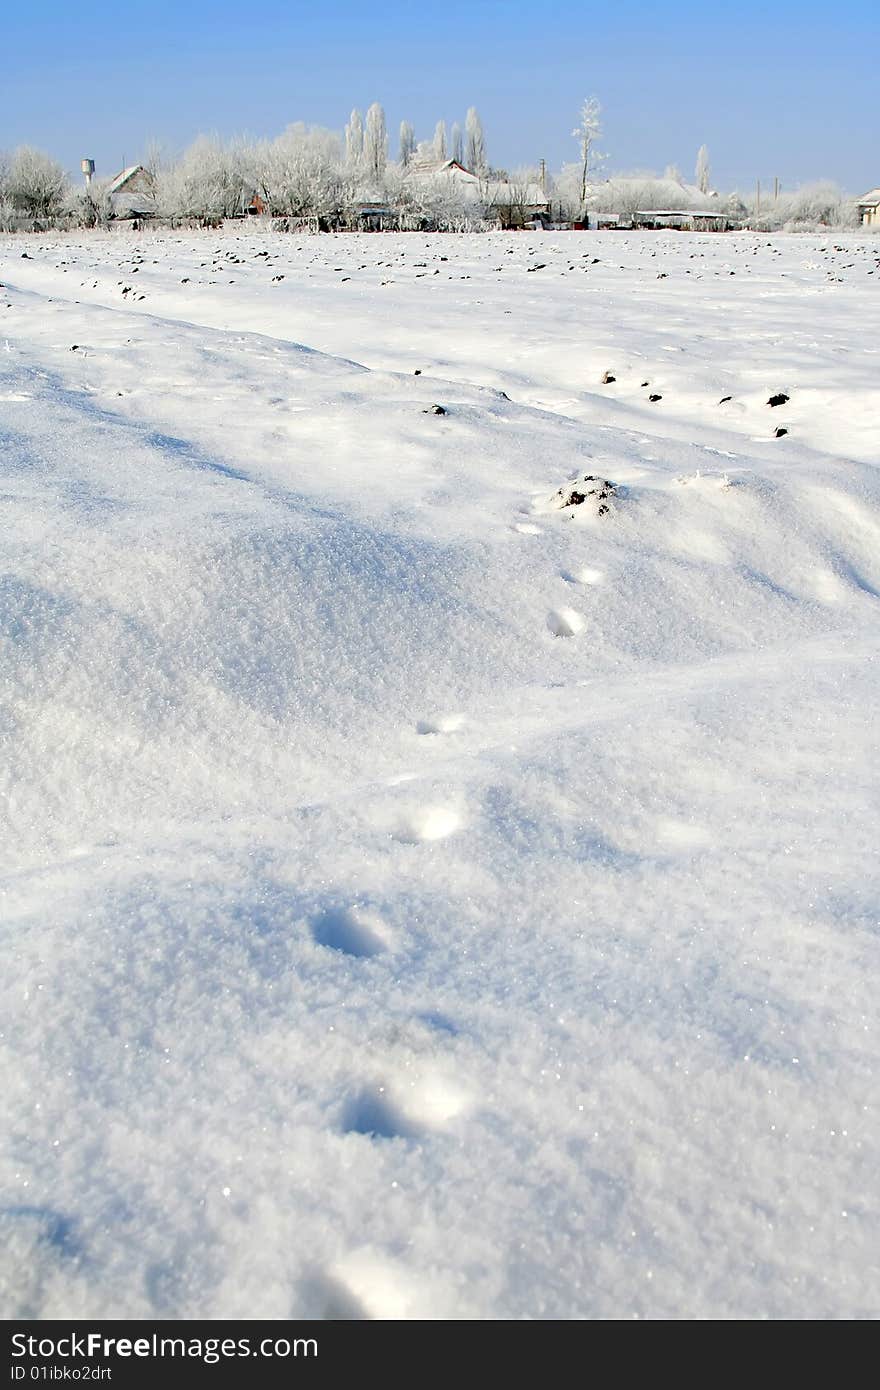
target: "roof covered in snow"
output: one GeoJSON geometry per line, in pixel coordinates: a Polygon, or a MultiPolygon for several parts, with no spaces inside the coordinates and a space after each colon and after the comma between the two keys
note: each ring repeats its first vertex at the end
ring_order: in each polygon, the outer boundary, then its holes
{"type": "Polygon", "coordinates": [[[123,169],[111,182],[107,191],[110,195],[121,191],[134,180],[137,175],[142,174],[149,176],[144,166],[137,164],[123,169]]]}
{"type": "Polygon", "coordinates": [[[422,159],[416,158],[411,161],[406,170],[406,176],[411,179],[420,180],[448,177],[457,184],[478,185],[485,182],[454,159],[422,159]]]}
{"type": "Polygon", "coordinates": [[[659,178],[646,174],[645,176],[614,176],[592,187],[592,193],[601,199],[609,194],[623,196],[630,195],[642,197],[650,191],[651,199],[663,200],[663,206],[668,209],[695,208],[717,206],[717,194],[703,193],[698,186],[667,177],[659,178]]]}
{"type": "Polygon", "coordinates": [[[880,186],[871,190],[858,199],[858,205],[862,207],[873,207],[880,206],[880,186]]]}
{"type": "Polygon", "coordinates": [[[472,197],[491,206],[521,205],[543,207],[548,205],[548,196],[538,183],[530,182],[524,184],[515,180],[505,180],[481,178],[454,160],[418,160],[411,163],[407,170],[407,178],[418,183],[435,183],[446,180],[456,188],[472,197]]]}

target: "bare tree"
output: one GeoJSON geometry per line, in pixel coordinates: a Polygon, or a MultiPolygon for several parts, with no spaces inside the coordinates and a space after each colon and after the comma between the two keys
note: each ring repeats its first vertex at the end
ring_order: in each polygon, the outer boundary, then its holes
{"type": "Polygon", "coordinates": [[[170,159],[159,139],[152,138],[146,143],[141,163],[142,167],[148,172],[153,179],[157,178],[162,170],[169,164],[170,159]]]}
{"type": "Polygon", "coordinates": [[[585,99],[580,111],[578,125],[571,134],[580,142],[581,158],[581,199],[582,209],[586,207],[589,173],[592,158],[595,163],[596,157],[594,147],[596,141],[602,133],[601,120],[601,105],[596,97],[585,99]]]}
{"type": "Polygon", "coordinates": [[[433,140],[435,156],[438,160],[445,161],[447,157],[447,146],[446,125],[444,120],[439,120],[436,125],[433,140]]]}
{"type": "Polygon", "coordinates": [[[696,183],[702,193],[707,195],[710,190],[711,171],[709,161],[709,154],[707,146],[703,144],[698,151],[695,172],[696,183]]]}
{"type": "Polygon", "coordinates": [[[465,168],[481,177],[485,172],[487,166],[485,140],[481,121],[475,107],[471,107],[467,112],[466,123],[465,152],[465,168]]]}
{"type": "Polygon", "coordinates": [[[399,138],[399,161],[402,167],[406,168],[410,163],[415,152],[416,144],[414,131],[410,122],[403,120],[400,125],[399,138]]]}
{"type": "Polygon", "coordinates": [[[364,160],[368,174],[375,179],[380,179],[384,172],[387,160],[387,134],[385,113],[380,103],[373,103],[367,112],[364,136],[364,160]]]}
{"type": "Polygon", "coordinates": [[[504,224],[510,227],[523,228],[531,215],[533,208],[543,201],[540,170],[532,166],[524,166],[512,171],[509,177],[503,184],[495,186],[495,195],[494,204],[498,211],[504,224]]]}
{"type": "Polygon", "coordinates": [[[359,165],[364,155],[364,130],[361,112],[356,108],[351,111],[350,117],[345,129],[345,138],[346,158],[349,165],[355,167],[359,165]]]}

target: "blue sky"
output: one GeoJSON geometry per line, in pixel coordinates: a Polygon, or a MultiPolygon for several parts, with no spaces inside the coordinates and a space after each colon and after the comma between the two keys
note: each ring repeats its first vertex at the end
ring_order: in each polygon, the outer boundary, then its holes
{"type": "Polygon", "coordinates": [[[714,181],[722,188],[747,187],[778,174],[784,186],[828,176],[855,193],[880,182],[880,105],[877,72],[880,49],[880,4],[859,0],[722,4],[672,0],[665,5],[619,0],[575,4],[445,0],[439,6],[383,0],[360,3],[231,3],[227,0],[56,3],[35,1],[5,7],[0,88],[0,150],[28,141],[47,149],[73,170],[87,154],[105,174],[138,157],[151,137],[177,151],[199,133],[273,135],[296,119],[341,129],[351,108],[380,100],[386,109],[394,154],[398,122],[406,116],[426,139],[440,116],[450,123],[474,103],[482,115],[491,162],[511,166],[545,157],[554,168],[577,153],[571,133],[581,99],[595,93],[603,103],[608,170],[659,169],[674,161],[690,176],[700,142],[709,145],[714,181]]]}

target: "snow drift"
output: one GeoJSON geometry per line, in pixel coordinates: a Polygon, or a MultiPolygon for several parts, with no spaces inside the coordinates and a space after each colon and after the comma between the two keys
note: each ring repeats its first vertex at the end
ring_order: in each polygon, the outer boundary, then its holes
{"type": "Polygon", "coordinates": [[[870,1317],[878,1313],[872,972],[877,969],[876,736],[880,499],[872,434],[874,362],[850,311],[874,270],[867,241],[831,248],[744,238],[589,237],[601,260],[575,265],[576,238],[236,238],[233,284],[210,263],[228,244],[216,236],[120,238],[8,242],[3,267],[0,408],[3,487],[3,988],[2,1307],[10,1317],[870,1317]],[[565,503],[586,477],[614,485],[601,502],[565,503]],[[136,265],[142,301],[120,298],[136,265]],[[542,275],[525,278],[539,242],[542,275]]]}

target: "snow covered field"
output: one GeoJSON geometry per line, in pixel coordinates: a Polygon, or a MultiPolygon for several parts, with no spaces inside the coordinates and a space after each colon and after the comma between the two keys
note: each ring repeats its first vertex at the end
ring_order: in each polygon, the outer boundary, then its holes
{"type": "Polygon", "coordinates": [[[3,238],[0,254],[0,458],[2,473],[2,1092],[0,1313],[42,1317],[836,1318],[880,1316],[877,1063],[880,566],[880,238],[649,235],[289,236],[235,231],[3,238]]]}

